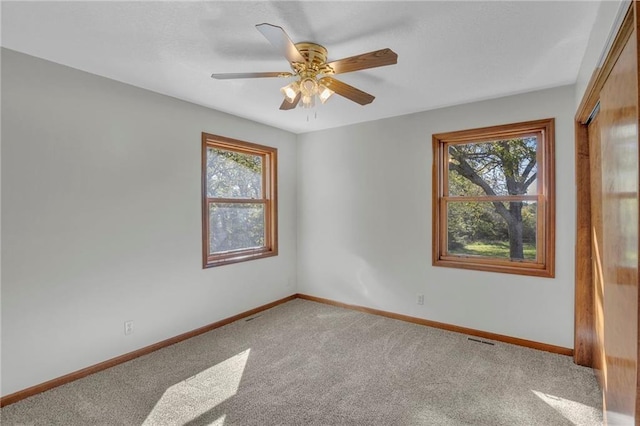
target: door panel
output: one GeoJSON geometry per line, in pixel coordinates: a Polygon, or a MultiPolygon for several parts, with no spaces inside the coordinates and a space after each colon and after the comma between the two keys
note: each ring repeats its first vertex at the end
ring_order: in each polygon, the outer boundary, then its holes
{"type": "Polygon", "coordinates": [[[602,248],[594,243],[593,248],[601,250],[602,291],[602,306],[604,317],[604,357],[602,365],[606,417],[609,424],[623,424],[634,419],[637,391],[638,323],[638,143],[637,82],[638,78],[636,34],[634,30],[600,93],[601,177],[601,198],[602,248]]]}

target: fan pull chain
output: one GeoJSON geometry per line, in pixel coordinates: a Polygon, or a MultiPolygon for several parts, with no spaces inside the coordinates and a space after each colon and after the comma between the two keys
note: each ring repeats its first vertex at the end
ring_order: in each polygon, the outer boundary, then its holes
{"type": "MultiPolygon", "coordinates": [[[[317,120],[317,111],[315,111],[314,114],[314,120],[317,120]]],[[[305,121],[309,122],[310,121],[310,117],[308,113],[307,116],[307,120],[305,121]]]]}

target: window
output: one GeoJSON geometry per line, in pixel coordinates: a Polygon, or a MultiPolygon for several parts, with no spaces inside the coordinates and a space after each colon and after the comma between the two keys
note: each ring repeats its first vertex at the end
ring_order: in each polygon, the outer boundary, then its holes
{"type": "Polygon", "coordinates": [[[554,181],[554,119],[547,119],[521,123],[433,135],[434,164],[433,169],[433,265],[546,277],[554,277],[555,238],[554,181]]]}
{"type": "Polygon", "coordinates": [[[202,133],[203,220],[203,268],[277,255],[277,226],[276,179],[277,149],[209,134],[202,133]]]}

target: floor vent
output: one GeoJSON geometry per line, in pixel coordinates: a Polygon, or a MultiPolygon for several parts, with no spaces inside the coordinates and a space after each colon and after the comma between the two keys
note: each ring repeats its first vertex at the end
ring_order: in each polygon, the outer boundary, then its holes
{"type": "Polygon", "coordinates": [[[258,315],[245,319],[245,322],[251,321],[262,316],[263,315],[258,315]]]}
{"type": "Polygon", "coordinates": [[[471,341],[472,341],[489,345],[494,346],[495,344],[495,343],[478,339],[469,337],[467,339],[471,341]]]}

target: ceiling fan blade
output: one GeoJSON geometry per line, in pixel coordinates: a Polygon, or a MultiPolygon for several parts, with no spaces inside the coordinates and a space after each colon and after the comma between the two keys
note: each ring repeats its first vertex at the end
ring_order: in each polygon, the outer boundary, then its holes
{"type": "Polygon", "coordinates": [[[283,102],[280,107],[280,110],[287,110],[294,109],[297,105],[299,102],[301,98],[301,93],[298,93],[296,97],[293,101],[294,102],[287,102],[289,101],[285,98],[283,102]]]}
{"type": "Polygon", "coordinates": [[[397,62],[398,55],[389,48],[379,50],[354,56],[330,62],[327,65],[333,69],[335,74],[339,74],[366,69],[389,65],[396,64],[397,62]]]}
{"type": "Polygon", "coordinates": [[[291,63],[297,62],[304,63],[305,59],[300,53],[283,28],[266,23],[256,25],[256,27],[271,44],[291,63]]]}
{"type": "Polygon", "coordinates": [[[325,86],[337,94],[361,105],[365,105],[371,103],[375,98],[375,97],[354,87],[330,77],[325,77],[319,80],[319,83],[325,86]]]}
{"type": "Polygon", "coordinates": [[[211,75],[212,78],[217,79],[232,79],[253,78],[276,77],[281,77],[285,78],[290,77],[294,74],[287,72],[257,72],[255,73],[215,73],[211,75]]]}

